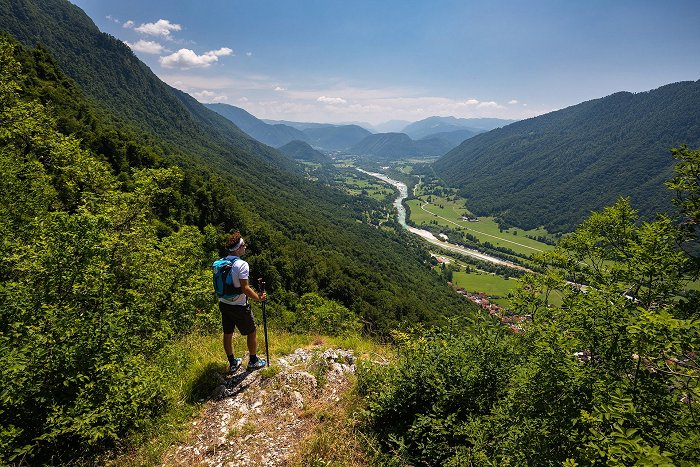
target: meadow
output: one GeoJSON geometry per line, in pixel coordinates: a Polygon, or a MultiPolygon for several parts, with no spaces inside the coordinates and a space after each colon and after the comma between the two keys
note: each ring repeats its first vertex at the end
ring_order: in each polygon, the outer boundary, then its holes
{"type": "Polygon", "coordinates": [[[479,292],[484,293],[490,297],[490,300],[502,306],[506,307],[510,307],[510,302],[506,296],[518,286],[518,280],[514,278],[509,279],[490,273],[476,271],[474,272],[454,271],[452,278],[453,285],[460,287],[469,292],[479,292]]]}
{"type": "Polygon", "coordinates": [[[353,174],[349,175],[336,176],[335,181],[340,184],[345,188],[346,192],[354,196],[363,195],[381,202],[387,200],[393,199],[395,195],[395,191],[387,185],[381,182],[374,182],[373,179],[363,177],[363,176],[353,174]]]}
{"type": "Polygon", "coordinates": [[[458,228],[472,235],[482,243],[488,242],[495,246],[508,248],[520,255],[526,256],[554,249],[554,247],[526,236],[549,236],[544,229],[525,230],[513,227],[502,231],[492,217],[480,217],[477,223],[461,219],[463,215],[471,216],[472,214],[464,207],[464,199],[451,197],[447,198],[433,195],[424,195],[417,199],[413,199],[406,202],[410,209],[410,218],[417,226],[426,225],[431,223],[452,228],[458,228]]]}

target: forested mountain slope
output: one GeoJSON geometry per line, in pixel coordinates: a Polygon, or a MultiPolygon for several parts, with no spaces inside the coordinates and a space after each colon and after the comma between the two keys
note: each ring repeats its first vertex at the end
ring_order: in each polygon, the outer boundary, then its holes
{"type": "MultiPolygon", "coordinates": [[[[383,332],[410,316],[412,320],[433,320],[441,315],[460,312],[460,302],[426,267],[427,256],[414,247],[407,247],[395,236],[380,232],[361,222],[369,201],[358,201],[335,190],[311,183],[292,172],[297,170],[294,162],[277,151],[248,138],[227,120],[204,107],[189,96],[162,83],[120,41],[100,32],[81,10],[66,1],[1,0],[0,29],[17,34],[27,45],[41,42],[56,59],[58,66],[72,74],[94,104],[81,104],[87,111],[76,109],[66,112],[64,129],[80,136],[88,147],[106,158],[125,182],[129,183],[131,169],[147,165],[167,166],[177,164],[185,168],[185,177],[174,205],[161,205],[161,229],[166,233],[184,224],[193,224],[201,228],[210,223],[223,231],[238,226],[251,240],[252,265],[257,263],[257,271],[268,278],[268,284],[288,304],[293,304],[296,294],[317,290],[349,307],[366,318],[369,329],[383,332]],[[373,288],[362,284],[379,284],[373,288]]],[[[75,99],[64,98],[55,107],[66,106],[75,99]]],[[[43,78],[65,80],[56,76],[57,71],[43,78]]],[[[49,91],[60,96],[63,92],[49,91]]]]}
{"type": "Polygon", "coordinates": [[[434,156],[444,154],[454,146],[448,142],[438,138],[432,138],[416,141],[412,140],[409,136],[403,133],[381,133],[369,135],[357,144],[351,147],[349,151],[355,154],[375,156],[390,159],[397,159],[414,156],[434,156]]]}
{"type": "Polygon", "coordinates": [[[254,116],[245,110],[231,105],[218,103],[219,104],[205,104],[205,106],[223,116],[231,121],[247,134],[257,140],[273,147],[279,147],[295,140],[305,141],[307,137],[302,131],[284,124],[268,124],[254,116]]]}
{"type": "Polygon", "coordinates": [[[700,145],[700,81],[670,84],[648,92],[636,93],[622,92],[496,129],[469,139],[434,163],[435,172],[449,184],[460,188],[464,196],[469,199],[469,207],[477,213],[501,216],[508,223],[528,228],[544,225],[551,231],[570,231],[592,211],[613,203],[618,196],[630,196],[633,204],[644,218],[651,218],[657,211],[669,211],[671,195],[662,185],[671,175],[674,162],[669,149],[684,144],[694,147],[700,145]]]}
{"type": "Polygon", "coordinates": [[[345,150],[356,144],[371,133],[367,130],[357,125],[322,125],[318,126],[313,126],[302,130],[307,136],[306,140],[310,145],[328,150],[345,150]]]}
{"type": "Polygon", "coordinates": [[[0,0],[0,29],[8,32],[30,47],[40,44],[46,47],[60,64],[62,70],[79,84],[88,97],[96,101],[122,124],[137,125],[143,131],[173,142],[178,147],[196,152],[205,147],[212,159],[224,156],[240,159],[247,157],[238,150],[252,151],[273,164],[292,171],[293,163],[276,151],[256,141],[241,131],[229,120],[207,109],[190,96],[175,89],[162,82],[132,52],[126,44],[100,31],[83,11],[65,0],[0,0]]]}
{"type": "Polygon", "coordinates": [[[303,141],[295,140],[294,140],[278,148],[284,154],[294,159],[308,161],[318,163],[324,163],[329,162],[329,158],[321,152],[314,149],[307,143],[303,141]]]}
{"type": "Polygon", "coordinates": [[[449,149],[452,149],[460,144],[464,141],[476,135],[485,132],[482,130],[465,129],[467,128],[457,130],[440,132],[431,134],[425,137],[424,139],[428,139],[435,138],[445,141],[451,144],[453,146],[449,149]]]}

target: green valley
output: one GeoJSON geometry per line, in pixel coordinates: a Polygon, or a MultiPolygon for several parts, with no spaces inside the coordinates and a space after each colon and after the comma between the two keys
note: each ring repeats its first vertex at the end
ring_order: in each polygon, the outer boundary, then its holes
{"type": "MultiPolygon", "coordinates": [[[[635,28],[658,41],[665,55],[674,31],[639,20],[647,11],[678,12],[678,4],[637,8],[556,2],[543,5],[452,4],[334,3],[236,2],[234,16],[229,2],[119,2],[115,0],[0,0],[0,465],[104,465],[479,466],[700,466],[700,81],[674,82],[650,91],[618,93],[566,107],[597,91],[596,81],[619,90],[611,75],[636,89],[671,75],[660,63],[634,62],[643,73],[614,67],[601,56],[624,60],[623,44],[608,44],[576,25],[595,16],[595,32],[635,28]],[[219,257],[239,252],[240,307],[220,302],[219,257]],[[573,90],[574,76],[551,72],[566,55],[571,69],[589,53],[601,61],[586,77],[591,88],[573,90]],[[554,75],[548,92],[536,91],[523,76],[522,88],[502,89],[521,62],[538,78],[554,75]],[[509,40],[504,19],[525,18],[532,9],[538,14],[517,41],[509,40]],[[363,82],[364,67],[391,81],[363,82]],[[529,48],[538,50],[544,61],[520,62],[529,48]],[[433,95],[429,83],[452,80],[452,85],[433,95]],[[568,94],[561,100],[546,100],[556,91],[568,94]],[[225,20],[225,35],[211,26],[225,20]]],[[[692,61],[673,54],[683,73],[693,73],[692,61]]],[[[694,44],[694,28],[680,29],[686,43],[694,44]]],[[[663,24],[687,25],[678,14],[663,24]]],[[[657,47],[648,47],[649,58],[660,60],[657,47]]]]}

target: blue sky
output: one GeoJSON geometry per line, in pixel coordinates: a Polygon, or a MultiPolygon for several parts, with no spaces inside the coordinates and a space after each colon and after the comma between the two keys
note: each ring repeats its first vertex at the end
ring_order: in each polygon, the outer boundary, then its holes
{"type": "Polygon", "coordinates": [[[243,108],[260,118],[320,122],[368,122],[374,124],[396,119],[414,121],[431,116],[526,118],[620,91],[643,92],[672,82],[700,79],[700,0],[645,1],[641,0],[459,0],[372,0],[219,0],[215,1],[139,0],[71,0],[88,14],[101,30],[121,39],[165,82],[190,94],[202,102],[223,102],[243,108]]]}

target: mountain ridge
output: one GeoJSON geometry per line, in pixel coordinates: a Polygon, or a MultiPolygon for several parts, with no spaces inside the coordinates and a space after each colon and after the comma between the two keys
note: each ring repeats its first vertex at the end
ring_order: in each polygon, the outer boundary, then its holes
{"type": "Polygon", "coordinates": [[[421,139],[437,133],[441,133],[452,132],[466,129],[471,131],[475,134],[504,126],[516,122],[515,120],[492,118],[459,118],[451,116],[433,116],[422,120],[411,123],[404,127],[401,132],[405,133],[415,140],[421,139]]]}
{"type": "Polygon", "coordinates": [[[348,150],[357,155],[366,155],[390,159],[399,159],[404,157],[427,156],[437,156],[442,155],[454,147],[454,145],[442,139],[436,138],[429,138],[416,141],[404,133],[376,133],[368,136],[348,150]]]}
{"type": "Polygon", "coordinates": [[[631,196],[633,204],[644,218],[651,218],[657,212],[669,211],[671,195],[664,187],[664,181],[670,178],[674,162],[669,149],[683,144],[696,145],[700,143],[700,80],[668,84],[656,89],[639,93],[619,92],[483,133],[465,141],[433,164],[436,173],[449,184],[462,189],[462,195],[470,199],[470,208],[479,213],[500,216],[508,224],[531,228],[542,226],[554,231],[569,231],[592,210],[598,210],[611,203],[619,196],[631,196]]]}
{"type": "Polygon", "coordinates": [[[282,153],[294,159],[308,161],[318,163],[325,163],[329,161],[328,157],[321,152],[314,149],[306,142],[298,140],[294,140],[278,148],[282,153]]]}

